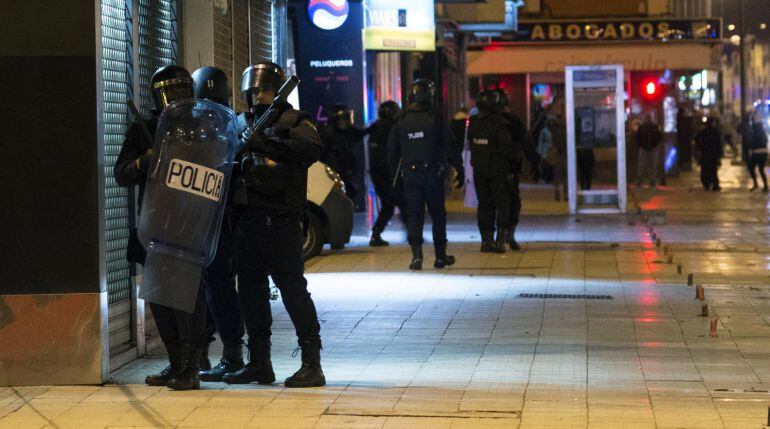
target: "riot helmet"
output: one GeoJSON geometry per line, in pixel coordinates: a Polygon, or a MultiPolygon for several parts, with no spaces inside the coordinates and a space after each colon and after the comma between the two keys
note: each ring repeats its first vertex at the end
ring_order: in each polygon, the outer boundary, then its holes
{"type": "Polygon", "coordinates": [[[252,111],[256,105],[261,105],[265,106],[271,104],[278,91],[286,79],[285,74],[281,67],[273,62],[263,61],[250,66],[245,69],[242,75],[242,92],[249,107],[252,111]]]}
{"type": "Polygon", "coordinates": [[[431,80],[422,78],[416,80],[409,86],[407,99],[408,101],[408,109],[411,111],[427,111],[431,110],[435,107],[436,89],[435,85],[431,80]]]}
{"type": "Polygon", "coordinates": [[[189,72],[184,68],[178,65],[172,64],[158,69],[153,75],[150,82],[151,90],[155,109],[160,112],[168,105],[175,101],[189,98],[193,98],[194,94],[193,88],[194,84],[189,72]]]}
{"type": "Polygon", "coordinates": [[[495,90],[499,95],[500,112],[501,111],[505,111],[509,108],[510,102],[510,98],[507,91],[505,89],[499,88],[495,90]]]}
{"type": "Polygon", "coordinates": [[[500,94],[495,90],[482,90],[478,95],[476,99],[476,105],[481,113],[497,113],[501,110],[500,94]]]}
{"type": "Polygon", "coordinates": [[[230,93],[227,76],[221,69],[208,66],[199,68],[191,75],[194,82],[194,94],[196,99],[207,99],[229,107],[230,105],[230,93]]]}
{"type": "Polygon", "coordinates": [[[354,110],[351,109],[346,105],[342,103],[335,103],[332,107],[328,116],[330,123],[334,125],[337,129],[345,129],[353,125],[354,121],[354,110]]]}
{"type": "Polygon", "coordinates": [[[383,120],[393,121],[397,118],[400,113],[400,107],[395,101],[389,100],[380,104],[378,111],[378,117],[383,120]]]}

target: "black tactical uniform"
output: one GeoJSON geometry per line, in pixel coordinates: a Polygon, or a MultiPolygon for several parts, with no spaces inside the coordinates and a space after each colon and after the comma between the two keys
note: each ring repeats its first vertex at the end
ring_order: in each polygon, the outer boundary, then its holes
{"type": "Polygon", "coordinates": [[[319,132],[325,147],[320,160],[339,173],[344,183],[347,196],[353,201],[357,211],[365,211],[366,207],[365,196],[365,184],[364,169],[365,159],[363,141],[366,132],[356,127],[353,118],[353,110],[342,104],[335,104],[330,110],[329,121],[319,132]]]}
{"type": "Polygon", "coordinates": [[[388,161],[387,145],[391,129],[400,112],[399,105],[392,101],[386,101],[381,104],[378,110],[378,119],[368,128],[369,138],[368,142],[369,148],[370,174],[374,188],[380,200],[380,210],[372,229],[372,235],[369,246],[387,246],[390,244],[381,238],[382,233],[395,213],[395,208],[398,207],[401,215],[402,222],[407,225],[407,209],[402,180],[395,180],[388,161]]]}
{"type": "Polygon", "coordinates": [[[718,119],[712,117],[707,120],[706,127],[697,133],[695,137],[696,147],[701,168],[701,180],[704,190],[721,191],[720,182],[718,176],[718,170],[723,154],[723,148],[719,126],[718,119]]]}
{"type": "Polygon", "coordinates": [[[520,250],[520,246],[515,239],[515,231],[520,220],[521,207],[520,184],[520,177],[522,169],[522,157],[526,157],[530,164],[535,180],[539,180],[539,174],[541,162],[533,141],[529,136],[525,124],[518,116],[511,112],[509,107],[510,101],[507,92],[503,89],[498,89],[502,117],[508,122],[511,137],[514,147],[510,168],[509,185],[511,196],[510,222],[507,229],[507,236],[506,240],[512,250],[520,250]]]}
{"type": "MultiPolygon", "coordinates": [[[[207,337],[211,337],[217,331],[223,344],[223,356],[218,365],[213,368],[201,368],[200,377],[201,381],[220,381],[225,373],[235,371],[244,366],[242,350],[244,327],[240,311],[235,283],[236,270],[234,256],[234,227],[232,208],[229,200],[221,226],[216,256],[204,272],[203,277],[207,307],[208,307],[207,337]]],[[[195,84],[195,98],[211,100],[229,107],[229,90],[227,76],[222,70],[212,67],[202,67],[194,72],[192,76],[195,84]]]]}
{"type": "MultiPolygon", "coordinates": [[[[238,270],[241,311],[249,338],[250,362],[240,370],[222,377],[226,383],[243,384],[255,381],[262,384],[273,383],[275,378],[270,358],[270,341],[272,320],[268,277],[272,278],[279,290],[285,307],[294,325],[302,353],[302,367],[283,383],[288,387],[323,386],[325,380],[320,364],[320,328],[315,307],[307,288],[302,257],[303,235],[303,215],[306,205],[307,169],[319,159],[322,149],[320,137],[307,115],[285,103],[279,107],[280,117],[264,132],[245,137],[248,142],[242,156],[240,176],[233,179],[237,229],[236,258],[238,270]]],[[[243,80],[243,92],[254,113],[246,116],[249,125],[270,107],[265,104],[253,104],[253,94],[275,93],[285,78],[281,67],[269,62],[263,62],[245,69],[243,80]]]]}
{"type": "MultiPolygon", "coordinates": [[[[167,386],[176,390],[186,390],[200,387],[197,375],[201,357],[206,319],[206,308],[203,292],[204,288],[200,288],[193,314],[150,302],[149,304],[161,338],[168,352],[170,365],[157,374],[147,376],[145,382],[150,385],[167,386]]],[[[114,167],[114,173],[119,186],[139,186],[140,202],[143,194],[147,169],[152,155],[152,143],[136,120],[128,129],[123,147],[114,167]]],[[[153,118],[147,122],[149,132],[154,134],[160,110],[174,101],[193,97],[193,82],[188,71],[178,65],[170,65],[157,70],[151,80],[151,86],[155,108],[153,118]]],[[[140,242],[134,238],[130,242],[127,256],[131,262],[143,263],[145,254],[140,242]]]]}
{"type": "Polygon", "coordinates": [[[426,205],[433,222],[433,238],[436,257],[434,267],[439,268],[454,264],[456,258],[446,254],[446,218],[444,180],[448,162],[459,172],[456,181],[459,189],[464,182],[464,171],[460,154],[450,131],[441,122],[439,115],[434,111],[436,92],[435,85],[428,79],[418,79],[410,85],[408,97],[408,112],[394,124],[389,137],[388,146],[389,162],[394,166],[399,166],[404,183],[405,194],[408,210],[408,240],[411,246],[413,258],[409,269],[418,270],[422,269],[423,256],[422,252],[424,216],[424,209],[426,205]]]}
{"type": "Polygon", "coordinates": [[[509,124],[499,113],[500,108],[499,93],[485,89],[477,96],[478,115],[471,118],[468,130],[468,140],[470,148],[474,182],[478,200],[478,224],[482,239],[481,252],[489,252],[504,253],[511,208],[511,191],[509,184],[510,168],[515,149],[509,130],[509,124]],[[497,241],[493,238],[497,226],[497,241]]]}

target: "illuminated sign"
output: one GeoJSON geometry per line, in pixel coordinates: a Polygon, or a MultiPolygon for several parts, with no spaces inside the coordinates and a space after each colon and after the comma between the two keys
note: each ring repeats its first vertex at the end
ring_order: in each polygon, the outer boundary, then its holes
{"type": "Polygon", "coordinates": [[[434,2],[423,0],[365,0],[365,16],[364,45],[367,50],[415,51],[435,51],[435,31],[434,2]]]}
{"type": "Polygon", "coordinates": [[[335,30],[344,24],[347,19],[349,12],[349,5],[347,0],[309,0],[308,5],[308,15],[313,24],[324,30],[335,30]]]}
{"type": "Polygon", "coordinates": [[[669,19],[654,19],[652,20],[622,20],[566,21],[562,20],[548,21],[521,21],[518,25],[518,31],[514,33],[505,33],[491,40],[498,42],[537,43],[553,43],[631,41],[690,41],[694,40],[719,42],[722,36],[721,32],[722,24],[720,19],[669,19]]]}

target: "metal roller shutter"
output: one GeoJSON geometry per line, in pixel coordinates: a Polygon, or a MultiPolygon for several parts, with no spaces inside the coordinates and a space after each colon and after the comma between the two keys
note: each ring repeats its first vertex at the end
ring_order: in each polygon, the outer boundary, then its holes
{"type": "Polygon", "coordinates": [[[274,61],[275,58],[273,54],[274,50],[273,25],[273,12],[274,2],[266,0],[251,0],[251,46],[252,62],[265,61],[274,61]]]}
{"type": "Polygon", "coordinates": [[[110,308],[110,346],[131,342],[131,319],[130,314],[132,281],[129,265],[125,258],[125,254],[129,233],[129,193],[127,189],[118,186],[113,175],[113,167],[120,151],[127,125],[127,111],[125,100],[131,92],[132,66],[131,16],[125,0],[103,0],[101,4],[102,24],[104,126],[105,225],[107,285],[110,308]]]}
{"type": "Polygon", "coordinates": [[[139,42],[138,61],[139,67],[137,81],[139,92],[139,107],[142,114],[149,116],[152,108],[152,100],[149,85],[153,73],[160,67],[175,63],[177,59],[176,6],[176,0],[138,0],[138,28],[139,42]]]}

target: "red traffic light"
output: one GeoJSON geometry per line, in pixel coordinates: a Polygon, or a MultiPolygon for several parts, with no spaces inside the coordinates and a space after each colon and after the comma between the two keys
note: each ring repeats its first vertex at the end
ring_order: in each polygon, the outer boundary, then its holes
{"type": "Polygon", "coordinates": [[[656,95],[658,88],[655,82],[650,81],[645,84],[644,91],[646,95],[651,97],[656,95]]]}
{"type": "Polygon", "coordinates": [[[656,80],[650,79],[646,79],[641,82],[640,91],[642,97],[645,101],[650,102],[654,102],[658,101],[661,97],[663,92],[663,88],[656,80]]]}

